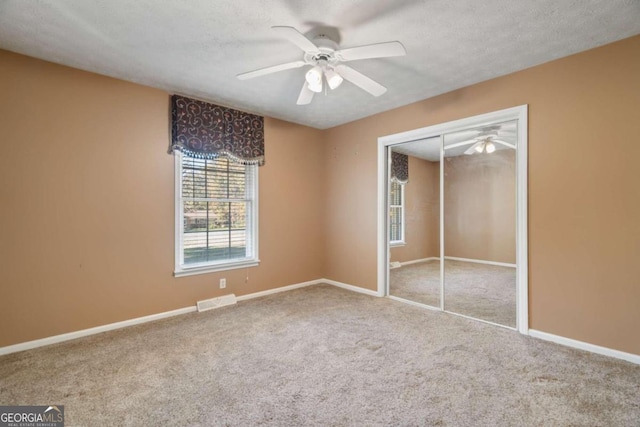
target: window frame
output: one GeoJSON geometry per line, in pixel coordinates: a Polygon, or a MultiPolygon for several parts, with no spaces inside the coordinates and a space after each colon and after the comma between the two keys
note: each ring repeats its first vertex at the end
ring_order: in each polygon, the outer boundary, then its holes
{"type": "Polygon", "coordinates": [[[405,234],[405,194],[405,184],[395,181],[390,181],[389,193],[391,193],[391,187],[395,182],[400,188],[400,197],[401,205],[393,205],[389,201],[389,216],[391,216],[391,210],[394,208],[399,208],[401,213],[400,216],[400,240],[391,240],[391,235],[388,236],[389,242],[389,247],[397,247],[406,245],[405,234]]]}
{"type": "Polygon", "coordinates": [[[253,257],[233,260],[215,261],[210,262],[185,265],[183,261],[184,252],[183,248],[184,222],[184,211],[182,193],[182,162],[184,155],[178,151],[174,151],[174,190],[175,224],[174,222],[175,236],[174,244],[175,260],[174,276],[179,277],[223,271],[258,266],[260,262],[259,255],[259,234],[258,230],[259,204],[259,191],[258,166],[249,166],[255,168],[252,174],[245,174],[245,179],[253,179],[252,185],[254,190],[253,198],[251,200],[251,217],[247,221],[248,229],[250,224],[250,228],[252,232],[249,238],[253,249],[253,257]]]}

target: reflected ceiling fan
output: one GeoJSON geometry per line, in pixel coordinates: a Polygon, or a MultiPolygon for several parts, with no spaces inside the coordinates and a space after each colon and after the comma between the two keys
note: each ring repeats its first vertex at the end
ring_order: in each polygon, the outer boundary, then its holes
{"type": "Polygon", "coordinates": [[[294,28],[286,26],[273,26],[274,30],[304,51],[303,59],[296,61],[255,70],[237,75],[237,79],[244,80],[294,68],[300,68],[308,65],[312,67],[305,73],[305,82],[297,100],[297,105],[306,105],[312,101],[314,93],[321,93],[325,83],[332,90],[337,88],[345,80],[349,81],[374,96],[380,96],[386,92],[386,88],[368,77],[343,63],[349,61],[406,55],[406,50],[400,42],[394,41],[343,49],[339,49],[338,44],[326,35],[320,35],[311,40],[294,28]]]}
{"type": "Polygon", "coordinates": [[[484,129],[482,134],[473,139],[461,142],[455,145],[473,144],[468,149],[464,151],[464,154],[468,155],[484,153],[493,153],[496,149],[496,143],[510,148],[515,149],[515,145],[501,139],[499,139],[497,128],[484,129]]]}

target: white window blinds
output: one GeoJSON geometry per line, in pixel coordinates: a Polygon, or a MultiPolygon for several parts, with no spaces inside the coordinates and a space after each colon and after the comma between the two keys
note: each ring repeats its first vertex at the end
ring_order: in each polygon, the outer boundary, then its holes
{"type": "Polygon", "coordinates": [[[179,260],[177,270],[193,267],[212,266],[223,267],[228,265],[257,260],[256,236],[257,232],[256,201],[257,197],[257,166],[237,164],[221,157],[213,160],[189,157],[185,155],[180,155],[180,189],[179,206],[181,218],[180,231],[179,260]]]}

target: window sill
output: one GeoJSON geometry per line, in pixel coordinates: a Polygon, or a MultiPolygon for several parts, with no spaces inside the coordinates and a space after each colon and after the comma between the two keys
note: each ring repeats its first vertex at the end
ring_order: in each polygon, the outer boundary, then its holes
{"type": "Polygon", "coordinates": [[[399,247],[407,245],[405,241],[396,241],[394,242],[390,242],[389,245],[391,247],[399,247]]]}
{"type": "Polygon", "coordinates": [[[203,274],[224,271],[258,266],[261,260],[253,259],[244,261],[214,265],[208,265],[188,267],[174,270],[174,277],[180,277],[203,274]]]}

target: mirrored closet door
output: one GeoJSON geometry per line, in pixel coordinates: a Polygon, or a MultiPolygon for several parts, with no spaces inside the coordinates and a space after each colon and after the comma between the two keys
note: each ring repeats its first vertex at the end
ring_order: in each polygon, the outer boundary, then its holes
{"type": "Polygon", "coordinates": [[[444,135],[443,199],[444,247],[444,310],[515,328],[516,322],[516,121],[455,132],[444,135]]]}
{"type": "Polygon", "coordinates": [[[518,179],[519,120],[487,122],[477,126],[462,127],[423,138],[386,146],[387,172],[386,206],[387,218],[387,292],[390,297],[512,328],[518,328],[518,179]]]}
{"type": "Polygon", "coordinates": [[[389,284],[390,294],[408,300],[439,308],[441,304],[440,228],[440,165],[441,139],[437,137],[413,142],[391,147],[389,194],[389,245],[390,263],[389,284]]]}

